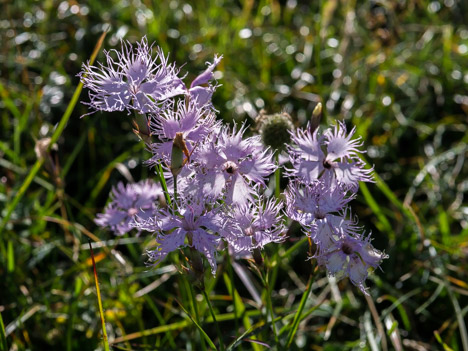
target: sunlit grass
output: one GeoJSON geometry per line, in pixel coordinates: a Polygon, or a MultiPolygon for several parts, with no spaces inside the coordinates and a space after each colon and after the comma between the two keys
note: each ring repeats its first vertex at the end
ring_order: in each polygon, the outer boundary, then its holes
{"type": "Polygon", "coordinates": [[[0,249],[0,349],[94,349],[102,347],[102,332],[87,237],[93,240],[110,348],[134,350],[223,349],[249,350],[273,348],[345,350],[360,347],[367,349],[467,349],[466,321],[468,231],[466,197],[467,185],[468,42],[468,7],[462,2],[415,2],[387,1],[384,6],[330,0],[316,2],[222,1],[184,3],[179,1],[103,2],[14,2],[5,5],[5,21],[1,21],[4,47],[0,50],[0,214],[1,218],[0,249]],[[184,262],[169,261],[151,269],[145,266],[143,251],[153,239],[145,236],[116,238],[98,229],[92,220],[105,204],[110,187],[125,178],[157,177],[154,170],[141,165],[148,153],[132,133],[131,118],[123,114],[82,116],[87,109],[77,103],[80,65],[90,56],[106,24],[112,25],[101,47],[118,48],[120,35],[133,42],[146,34],[150,42],[155,41],[187,72],[199,72],[216,52],[223,55],[214,103],[225,121],[247,120],[250,125],[262,107],[269,113],[283,111],[289,112],[298,126],[306,123],[318,101],[323,102],[324,124],[340,118],[356,126],[367,147],[366,161],[376,169],[376,183],[363,186],[353,209],[367,230],[373,230],[375,247],[384,248],[390,257],[369,281],[372,304],[346,280],[334,281],[318,270],[310,284],[311,262],[306,261],[308,246],[296,227],[290,229],[290,238],[279,249],[266,247],[265,262],[269,275],[271,305],[260,278],[248,262],[220,256],[218,276],[205,275],[206,296],[178,271],[184,262]],[[35,141],[53,136],[58,148],[51,153],[59,168],[58,174],[35,156],[35,141]]]}

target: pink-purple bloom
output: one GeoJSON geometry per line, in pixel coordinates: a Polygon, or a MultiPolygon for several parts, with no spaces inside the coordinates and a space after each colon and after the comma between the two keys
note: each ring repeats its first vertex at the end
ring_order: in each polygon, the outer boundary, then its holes
{"type": "Polygon", "coordinates": [[[198,190],[201,196],[205,196],[212,199],[217,199],[225,195],[224,201],[228,204],[243,205],[253,200],[254,189],[252,185],[257,184],[265,186],[265,180],[276,168],[273,162],[271,151],[263,148],[259,136],[254,136],[242,139],[245,130],[245,126],[238,129],[235,125],[231,133],[230,127],[223,127],[221,131],[217,136],[201,147],[197,155],[198,171],[195,177],[194,185],[198,190]]]}
{"type": "Polygon", "coordinates": [[[159,141],[150,145],[153,156],[148,162],[150,164],[155,164],[162,160],[170,165],[170,160],[174,139],[177,133],[181,133],[189,153],[192,154],[195,148],[202,144],[207,136],[211,133],[219,129],[219,123],[216,123],[216,117],[212,110],[199,106],[195,101],[186,102],[181,100],[177,103],[171,102],[164,110],[157,114],[153,114],[151,119],[150,128],[152,134],[158,137],[159,141]]]}
{"type": "Polygon", "coordinates": [[[229,230],[223,231],[223,236],[229,246],[236,253],[243,253],[250,252],[254,249],[263,249],[264,246],[270,243],[279,243],[285,240],[284,236],[285,228],[281,213],[282,203],[277,201],[273,198],[266,200],[260,195],[257,201],[247,203],[243,205],[228,207],[225,214],[226,218],[229,219],[229,230]]]}
{"type": "Polygon", "coordinates": [[[207,62],[208,68],[193,80],[188,91],[188,93],[191,99],[192,100],[196,101],[199,106],[211,106],[211,98],[213,94],[217,87],[216,85],[211,85],[210,81],[214,79],[213,71],[220,62],[222,60],[222,56],[215,55],[213,63],[207,62]]]}
{"type": "Polygon", "coordinates": [[[161,262],[169,253],[183,247],[188,246],[192,247],[204,255],[210,264],[213,275],[215,274],[217,265],[216,260],[216,251],[220,238],[218,234],[223,230],[223,222],[216,209],[207,209],[204,204],[197,203],[187,204],[182,203],[179,207],[179,211],[177,212],[171,209],[160,209],[153,217],[146,220],[137,219],[135,226],[140,229],[152,232],[156,235],[157,247],[147,251],[150,262],[157,264],[161,262]]]}
{"type": "MultiPolygon", "coordinates": [[[[382,260],[388,258],[388,255],[374,248],[371,244],[370,236],[365,236],[363,233],[359,234],[355,233],[350,235],[344,230],[341,234],[331,237],[331,244],[319,253],[314,256],[319,264],[324,265],[327,269],[329,274],[333,276],[344,277],[349,277],[352,283],[360,289],[363,293],[368,294],[364,283],[367,278],[369,273],[369,269],[376,269],[380,264],[382,260]]],[[[347,224],[343,226],[347,229],[347,224]]]]}
{"type": "Polygon", "coordinates": [[[85,87],[89,89],[90,102],[86,103],[93,111],[112,111],[135,110],[140,113],[157,111],[163,102],[167,99],[185,93],[185,86],[178,76],[179,71],[174,64],[170,64],[160,48],[156,47],[156,56],[152,57],[153,52],[152,47],[148,45],[147,40],[144,36],[141,42],[136,42],[136,47],[127,42],[123,41],[121,51],[114,50],[104,51],[106,58],[106,65],[99,63],[99,66],[93,66],[88,63],[84,64],[79,76],[85,87]]]}
{"type": "Polygon", "coordinates": [[[110,195],[111,201],[106,207],[103,213],[98,214],[95,223],[102,227],[106,227],[113,231],[116,235],[122,235],[128,232],[133,228],[131,224],[136,216],[144,219],[152,216],[158,207],[158,202],[162,199],[163,193],[161,186],[149,179],[136,183],[132,183],[125,185],[121,182],[117,183],[117,187],[113,188],[110,195]]]}
{"type": "Polygon", "coordinates": [[[321,177],[323,181],[331,186],[337,182],[354,191],[358,191],[359,181],[372,182],[372,169],[366,169],[364,163],[358,156],[365,151],[358,150],[362,145],[360,138],[355,139],[351,139],[355,132],[355,127],[347,136],[345,123],[337,123],[332,129],[328,129],[323,135],[320,135],[318,129],[312,133],[309,129],[299,129],[295,132],[290,133],[294,145],[287,147],[293,167],[287,170],[289,175],[306,183],[311,183],[321,177]]]}
{"type": "MultiPolygon", "coordinates": [[[[313,242],[315,250],[310,255],[333,276],[347,277],[366,294],[364,283],[370,270],[378,267],[386,255],[372,247],[370,236],[365,236],[352,214],[348,203],[353,199],[361,181],[373,182],[372,172],[361,159],[363,142],[360,137],[354,138],[356,127],[348,133],[344,121],[322,132],[308,128],[293,130],[293,126],[282,113],[274,120],[279,126],[287,129],[292,142],[286,148],[291,165],[284,174],[289,178],[289,185],[284,194],[285,204],[277,198],[266,199],[268,177],[277,169],[272,151],[264,146],[260,135],[245,137],[246,125],[221,126],[211,101],[213,93],[218,86],[214,79],[214,71],[223,58],[216,54],[212,63],[187,86],[179,76],[179,69],[169,61],[160,48],[149,45],[145,37],[133,46],[128,42],[122,41],[121,50],[104,51],[107,63],[94,66],[85,63],[79,77],[89,91],[90,102],[86,103],[92,111],[135,111],[143,116],[148,125],[144,139],[153,156],[146,163],[152,165],[162,164],[161,176],[168,186],[168,193],[163,194],[162,187],[150,180],[126,185],[120,183],[111,191],[111,200],[103,213],[97,215],[96,224],[111,229],[116,235],[122,235],[134,228],[151,232],[155,235],[156,246],[146,251],[150,262],[156,265],[165,259],[170,252],[187,247],[197,251],[207,259],[214,275],[217,268],[216,256],[218,251],[227,247],[237,256],[259,252],[266,244],[283,242],[286,235],[285,216],[300,223],[304,232],[313,242]],[[168,199],[164,207],[158,205],[164,196],[168,199]]],[[[278,128],[264,122],[262,133],[274,133],[263,138],[278,149],[285,142],[277,142],[278,128]]]]}

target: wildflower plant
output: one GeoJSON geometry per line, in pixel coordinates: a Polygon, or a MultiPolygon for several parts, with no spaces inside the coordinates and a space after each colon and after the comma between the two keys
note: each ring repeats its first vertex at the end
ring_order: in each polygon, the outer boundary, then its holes
{"type": "Polygon", "coordinates": [[[210,100],[217,87],[213,73],[223,57],[215,55],[212,63],[187,86],[180,74],[180,69],[165,56],[160,48],[148,44],[145,37],[133,46],[127,42],[122,42],[121,51],[113,50],[105,53],[107,63],[94,66],[85,63],[79,76],[89,91],[90,102],[85,102],[92,112],[134,110],[145,118],[149,133],[143,139],[152,155],[145,163],[156,170],[161,186],[149,180],[125,186],[121,183],[111,192],[111,200],[102,214],[97,214],[96,224],[110,229],[117,235],[128,233],[132,227],[154,235],[155,245],[146,250],[149,264],[156,265],[165,260],[171,252],[189,250],[188,261],[201,272],[199,258],[204,257],[215,276],[222,251],[229,250],[235,258],[257,256],[266,245],[285,245],[288,227],[296,220],[311,243],[310,256],[332,276],[346,277],[364,293],[368,294],[365,282],[370,270],[377,268],[386,255],[371,246],[371,239],[357,223],[357,218],[351,215],[349,202],[355,198],[360,182],[373,182],[372,169],[367,168],[361,159],[363,140],[354,137],[355,127],[348,132],[343,121],[321,132],[316,115],[306,128],[295,129],[289,114],[260,115],[260,134],[247,137],[248,124],[226,126],[216,119],[217,111],[210,100]],[[284,193],[280,195],[280,168],[277,155],[283,151],[289,155],[290,166],[284,167],[284,175],[290,183],[284,193]],[[270,177],[275,172],[276,197],[269,197],[267,188],[270,177]]]}

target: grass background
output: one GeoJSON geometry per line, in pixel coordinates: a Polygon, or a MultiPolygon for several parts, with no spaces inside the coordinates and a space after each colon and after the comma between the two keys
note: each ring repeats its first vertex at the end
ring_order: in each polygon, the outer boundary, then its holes
{"type": "MultiPolygon", "coordinates": [[[[87,2],[46,0],[3,2],[0,23],[0,214],[2,221],[0,236],[0,312],[2,319],[0,350],[87,350],[103,348],[88,238],[97,243],[94,249],[109,337],[113,349],[140,350],[210,349],[187,314],[197,317],[203,330],[219,345],[209,310],[187,277],[179,274],[170,260],[149,271],[141,251],[151,238],[130,235],[117,242],[110,233],[98,229],[92,219],[104,206],[111,187],[121,180],[138,179],[155,175],[141,163],[149,156],[132,133],[130,119],[125,113],[97,114],[80,119],[87,109],[79,103],[71,109],[81,63],[88,60],[104,28],[111,28],[100,49],[118,48],[120,37],[134,42],[145,35],[165,50],[192,79],[216,53],[223,55],[214,103],[225,122],[247,120],[251,125],[259,110],[290,112],[298,126],[305,124],[319,100],[324,106],[323,126],[339,119],[356,126],[368,150],[367,161],[375,167],[378,183],[363,186],[352,208],[366,229],[373,232],[373,245],[391,255],[369,281],[371,298],[367,299],[347,281],[329,280],[323,271],[318,271],[291,349],[332,350],[365,349],[468,350],[465,319],[468,309],[468,204],[467,126],[468,118],[468,4],[463,1],[294,1],[123,1],[87,2]],[[54,134],[59,137],[51,161],[38,162],[34,149],[37,141],[54,134]],[[182,302],[188,313],[183,312],[177,301],[182,302]],[[32,183],[24,185],[30,174],[32,183]]],[[[228,258],[220,256],[220,270],[217,279],[207,278],[207,288],[227,346],[252,325],[254,330],[234,348],[263,350],[268,346],[251,341],[257,339],[275,349],[283,349],[311,270],[306,243],[298,241],[301,234],[292,228],[290,239],[280,247],[268,247],[265,254],[271,276],[271,299],[283,333],[276,344],[264,310],[268,293],[244,260],[231,265],[228,258]],[[257,302],[246,286],[248,281],[261,295],[257,302]],[[238,269],[246,274],[246,281],[241,280],[238,269]]],[[[86,91],[79,99],[87,101],[86,91]]]]}

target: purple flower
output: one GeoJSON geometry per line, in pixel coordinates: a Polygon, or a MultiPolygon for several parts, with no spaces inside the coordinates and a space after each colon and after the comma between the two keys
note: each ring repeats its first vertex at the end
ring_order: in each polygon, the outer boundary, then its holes
{"type": "Polygon", "coordinates": [[[212,86],[209,82],[214,78],[213,71],[220,62],[222,58],[222,56],[215,55],[213,64],[207,62],[208,68],[202,73],[193,80],[189,89],[188,92],[192,100],[195,100],[199,106],[211,105],[211,98],[213,93],[217,86],[212,86]],[[208,84],[208,86],[204,85],[208,84]]]}
{"type": "Polygon", "coordinates": [[[155,232],[158,245],[154,250],[147,251],[150,261],[158,265],[169,253],[179,248],[187,246],[193,247],[205,256],[211,266],[213,276],[216,271],[216,251],[220,238],[216,234],[221,232],[223,228],[222,220],[215,209],[206,209],[204,204],[180,204],[178,213],[170,209],[160,209],[155,216],[146,220],[137,219],[136,224],[137,228],[148,231],[155,232]]]}
{"type": "Polygon", "coordinates": [[[99,63],[99,67],[84,64],[79,76],[85,87],[89,89],[90,102],[85,104],[95,111],[112,111],[135,110],[140,113],[156,111],[163,101],[176,95],[185,94],[185,87],[181,79],[177,76],[178,72],[174,64],[169,64],[161,49],[156,46],[156,57],[152,59],[152,47],[148,45],[146,36],[137,44],[135,49],[129,42],[122,41],[122,48],[120,52],[116,50],[104,51],[106,57],[107,65],[99,63]]]}
{"type": "Polygon", "coordinates": [[[253,203],[251,202],[243,205],[228,207],[226,213],[226,217],[230,219],[229,230],[226,230],[222,233],[224,238],[235,253],[243,253],[258,248],[262,249],[267,244],[273,242],[278,243],[283,241],[285,228],[280,211],[283,204],[276,202],[274,198],[266,201],[260,196],[257,202],[253,203]]]}
{"type": "Polygon", "coordinates": [[[163,192],[160,185],[150,180],[147,180],[125,185],[120,181],[115,189],[113,188],[110,195],[111,201],[106,207],[104,213],[98,214],[95,223],[102,227],[107,227],[117,235],[122,235],[130,231],[132,228],[131,224],[136,216],[143,218],[147,218],[153,215],[157,207],[156,203],[162,198],[163,192]]]}
{"type": "Polygon", "coordinates": [[[313,134],[308,129],[304,131],[300,129],[290,134],[295,145],[287,148],[290,154],[290,158],[293,168],[287,170],[288,174],[307,183],[312,183],[320,177],[328,184],[332,186],[338,182],[342,184],[347,188],[357,192],[359,181],[373,182],[372,169],[364,169],[365,164],[359,157],[360,153],[365,152],[358,149],[362,146],[361,138],[350,140],[356,131],[354,127],[347,137],[345,123],[339,122],[333,128],[326,131],[323,136],[319,136],[317,129],[313,134]],[[322,150],[322,146],[326,149],[325,154],[322,150]]]}
{"type": "Polygon", "coordinates": [[[286,212],[290,218],[299,222],[304,225],[310,224],[314,221],[320,220],[325,218],[332,213],[337,213],[345,209],[346,204],[354,198],[354,194],[348,197],[346,189],[340,185],[333,187],[329,187],[323,181],[318,180],[310,184],[304,184],[297,181],[291,181],[285,193],[286,197],[286,212]]]}
{"type": "Polygon", "coordinates": [[[253,200],[254,189],[253,184],[259,184],[265,186],[265,180],[276,168],[272,160],[272,153],[268,149],[264,151],[259,135],[242,139],[245,129],[245,125],[237,131],[235,125],[231,134],[229,127],[224,127],[216,138],[202,146],[197,156],[198,168],[194,185],[199,191],[201,196],[205,196],[212,199],[218,199],[224,192],[226,204],[243,205],[253,200]]]}
{"type": "Polygon", "coordinates": [[[150,148],[154,156],[147,162],[151,164],[155,164],[162,160],[170,165],[171,153],[174,140],[177,134],[181,133],[187,149],[190,154],[210,133],[219,129],[219,124],[215,120],[216,117],[212,111],[208,109],[199,107],[195,102],[186,103],[180,100],[177,104],[173,102],[167,105],[164,110],[157,114],[152,114],[150,128],[152,133],[158,137],[159,142],[151,144],[150,148]]]}
{"type": "Polygon", "coordinates": [[[348,277],[355,286],[359,287],[363,293],[368,294],[364,284],[369,272],[369,268],[378,268],[382,260],[388,258],[388,255],[374,248],[370,243],[370,236],[365,237],[364,234],[354,235],[347,235],[343,235],[332,238],[333,243],[327,249],[319,255],[315,256],[319,264],[326,266],[329,274],[333,276],[338,275],[341,277],[348,277]]]}

